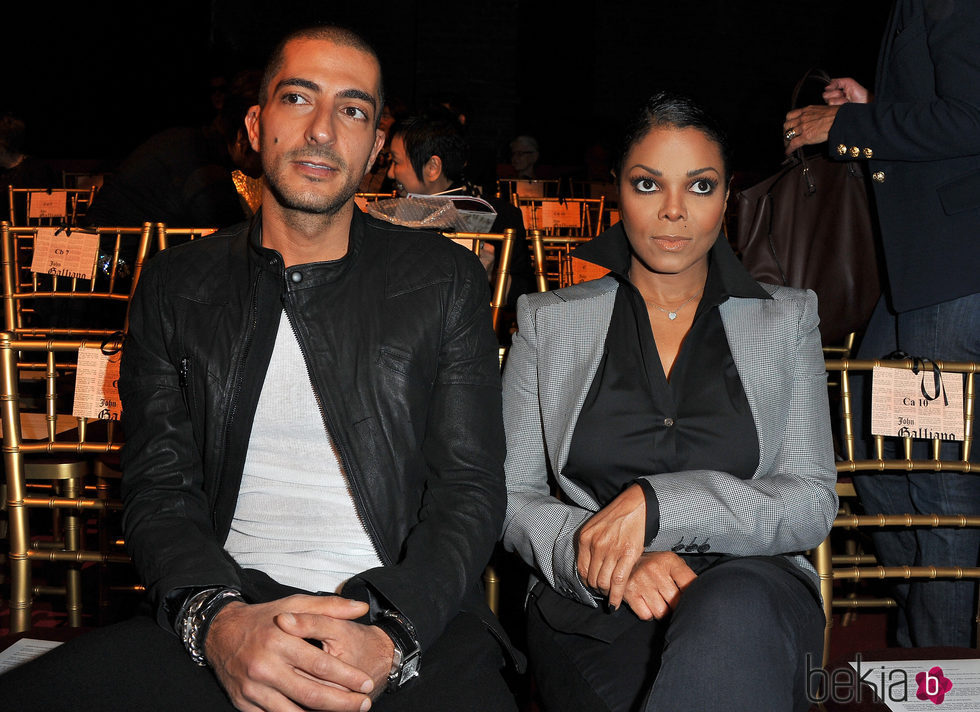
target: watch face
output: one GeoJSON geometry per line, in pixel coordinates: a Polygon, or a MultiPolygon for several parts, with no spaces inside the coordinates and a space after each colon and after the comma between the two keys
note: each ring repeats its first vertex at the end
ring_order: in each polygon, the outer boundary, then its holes
{"type": "Polygon", "coordinates": [[[419,668],[420,656],[416,655],[413,655],[405,661],[402,668],[401,683],[403,683],[419,674],[419,668]]]}

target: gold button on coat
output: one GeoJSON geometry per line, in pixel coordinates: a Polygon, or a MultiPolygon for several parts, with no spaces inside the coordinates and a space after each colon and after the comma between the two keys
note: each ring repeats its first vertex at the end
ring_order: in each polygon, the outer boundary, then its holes
{"type": "Polygon", "coordinates": [[[882,183],[885,181],[885,173],[882,171],[876,171],[872,174],[872,178],[875,182],[882,183]]]}
{"type": "Polygon", "coordinates": [[[847,152],[847,146],[844,144],[839,144],[836,149],[838,154],[838,155],[842,156],[846,154],[847,152]]]}
{"type": "Polygon", "coordinates": [[[873,150],[870,148],[864,148],[863,150],[863,154],[864,158],[869,159],[873,157],[873,150]]]}
{"type": "Polygon", "coordinates": [[[860,153],[860,148],[856,146],[854,146],[849,149],[849,153],[852,158],[856,158],[859,157],[860,153]]]}

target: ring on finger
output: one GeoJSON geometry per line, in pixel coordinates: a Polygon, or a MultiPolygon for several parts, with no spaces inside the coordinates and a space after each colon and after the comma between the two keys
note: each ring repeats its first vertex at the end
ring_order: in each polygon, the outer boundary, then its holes
{"type": "Polygon", "coordinates": [[[798,135],[798,133],[795,128],[791,128],[784,133],[784,139],[788,142],[790,141],[798,135]]]}

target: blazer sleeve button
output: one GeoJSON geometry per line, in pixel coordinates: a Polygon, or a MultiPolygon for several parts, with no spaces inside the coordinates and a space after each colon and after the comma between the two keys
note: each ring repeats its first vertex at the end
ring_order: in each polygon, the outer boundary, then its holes
{"type": "Polygon", "coordinates": [[[872,175],[872,180],[878,183],[884,183],[886,177],[884,171],[875,171],[872,175]]]}

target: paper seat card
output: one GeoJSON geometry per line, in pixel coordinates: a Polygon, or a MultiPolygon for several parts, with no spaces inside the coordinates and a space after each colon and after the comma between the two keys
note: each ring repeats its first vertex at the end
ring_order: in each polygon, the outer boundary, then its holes
{"type": "Polygon", "coordinates": [[[121,351],[108,356],[97,346],[84,346],[79,348],[73,409],[73,416],[105,420],[119,420],[122,410],[118,389],[119,371],[121,359],[121,351]]]}
{"type": "Polygon", "coordinates": [[[63,192],[55,192],[49,193],[42,191],[29,193],[28,218],[46,218],[67,217],[67,194],[63,192]]]}
{"type": "Polygon", "coordinates": [[[558,228],[577,228],[582,226],[581,204],[568,202],[564,203],[550,201],[541,203],[541,222],[545,227],[558,228]]]}
{"type": "Polygon", "coordinates": [[[963,374],[943,372],[938,393],[936,388],[934,372],[923,370],[916,374],[906,369],[883,367],[874,367],[872,377],[872,435],[908,437],[930,440],[937,439],[963,441],[964,435],[963,374]]]}
{"type": "Polygon", "coordinates": [[[65,229],[53,228],[38,228],[35,238],[31,272],[56,276],[92,280],[99,251],[99,234],[72,230],[70,234],[65,229]]]}
{"type": "Polygon", "coordinates": [[[599,266],[573,256],[569,256],[572,283],[575,284],[591,280],[598,279],[609,273],[608,269],[599,266]]]}

